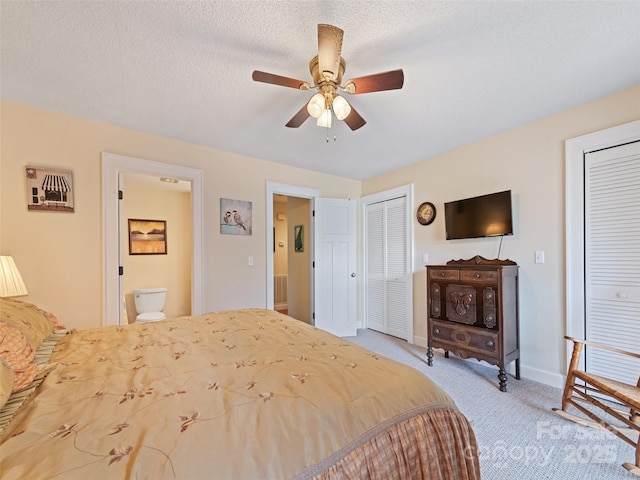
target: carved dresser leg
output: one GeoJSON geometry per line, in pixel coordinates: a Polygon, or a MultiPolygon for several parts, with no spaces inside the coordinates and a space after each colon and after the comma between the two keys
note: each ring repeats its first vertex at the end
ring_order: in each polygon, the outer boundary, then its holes
{"type": "Polygon", "coordinates": [[[505,392],[507,391],[506,387],[507,381],[507,376],[504,368],[500,367],[499,370],[498,378],[500,382],[500,388],[499,386],[500,391],[505,392]]]}

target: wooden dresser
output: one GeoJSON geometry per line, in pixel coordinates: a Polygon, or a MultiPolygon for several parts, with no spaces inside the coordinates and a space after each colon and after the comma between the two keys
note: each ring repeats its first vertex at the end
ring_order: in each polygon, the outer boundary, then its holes
{"type": "Polygon", "coordinates": [[[499,366],[499,389],[506,392],[507,377],[505,370],[506,365],[515,360],[516,378],[520,378],[518,291],[518,265],[510,260],[488,260],[480,256],[467,260],[452,260],[441,266],[427,266],[428,330],[428,365],[433,366],[433,348],[443,348],[447,359],[450,351],[460,358],[475,358],[499,366]]]}

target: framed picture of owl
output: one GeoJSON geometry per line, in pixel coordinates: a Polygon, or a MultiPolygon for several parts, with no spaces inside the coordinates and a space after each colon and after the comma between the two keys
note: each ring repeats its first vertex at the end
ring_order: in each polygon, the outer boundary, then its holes
{"type": "Polygon", "coordinates": [[[220,200],[220,230],[221,234],[240,235],[252,235],[252,202],[222,198],[220,200]]]}

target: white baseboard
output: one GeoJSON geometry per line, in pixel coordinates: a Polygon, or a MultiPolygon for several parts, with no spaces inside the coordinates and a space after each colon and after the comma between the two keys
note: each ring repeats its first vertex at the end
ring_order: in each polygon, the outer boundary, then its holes
{"type": "Polygon", "coordinates": [[[560,374],[554,373],[549,372],[534,368],[521,365],[521,376],[528,379],[554,387],[562,389],[565,383],[565,376],[560,374]]]}
{"type": "Polygon", "coordinates": [[[418,346],[422,347],[426,349],[428,345],[427,344],[427,338],[414,335],[413,339],[413,343],[417,346],[418,346]]]}
{"type": "MultiPolygon", "coordinates": [[[[565,376],[560,374],[550,372],[527,366],[521,362],[521,369],[520,367],[521,378],[525,378],[531,380],[547,385],[558,388],[564,388],[565,380],[565,376]]],[[[414,344],[426,349],[428,345],[425,337],[414,336],[414,344]]],[[[507,365],[506,370],[510,375],[515,375],[515,365],[513,361],[511,364],[507,365]]],[[[467,359],[467,361],[479,362],[476,359],[467,359]]],[[[487,364],[484,361],[483,364],[487,364]]]]}

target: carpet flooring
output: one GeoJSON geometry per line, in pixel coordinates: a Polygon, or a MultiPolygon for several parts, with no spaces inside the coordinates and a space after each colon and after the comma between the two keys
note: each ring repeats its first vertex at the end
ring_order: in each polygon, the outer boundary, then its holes
{"type": "Polygon", "coordinates": [[[425,349],[396,338],[363,328],[353,337],[346,337],[351,341],[390,358],[413,367],[427,375],[451,395],[458,407],[471,422],[479,445],[481,474],[485,480],[561,480],[585,480],[589,479],[612,480],[632,480],[637,478],[622,467],[621,463],[634,461],[634,449],[611,433],[578,425],[558,416],[550,409],[560,406],[562,390],[526,379],[518,380],[509,375],[506,393],[498,390],[497,368],[484,363],[461,360],[452,355],[447,360],[439,350],[435,350],[433,367],[427,366],[425,349]]]}

